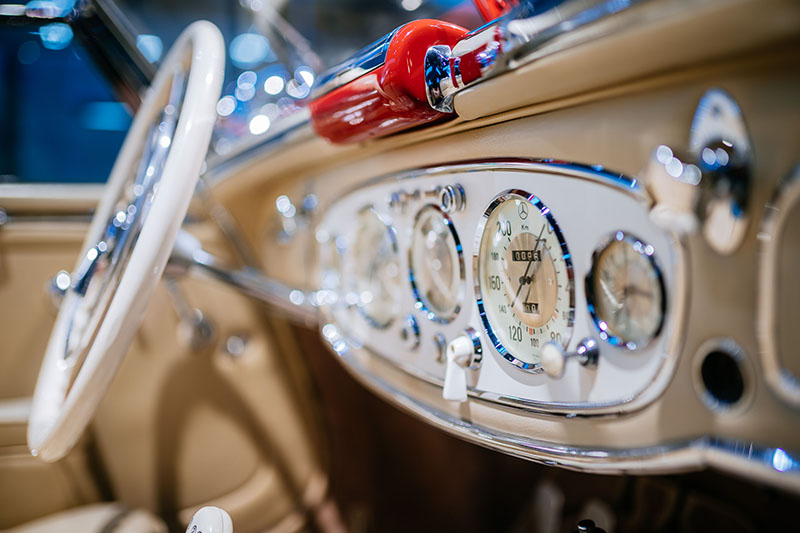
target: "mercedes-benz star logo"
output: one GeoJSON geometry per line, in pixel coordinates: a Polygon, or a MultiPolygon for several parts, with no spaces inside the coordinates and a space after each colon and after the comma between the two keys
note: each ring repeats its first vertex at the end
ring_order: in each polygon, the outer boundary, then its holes
{"type": "Polygon", "coordinates": [[[527,219],[528,213],[528,209],[526,203],[522,202],[521,201],[518,207],[518,213],[520,218],[524,220],[527,219]]]}

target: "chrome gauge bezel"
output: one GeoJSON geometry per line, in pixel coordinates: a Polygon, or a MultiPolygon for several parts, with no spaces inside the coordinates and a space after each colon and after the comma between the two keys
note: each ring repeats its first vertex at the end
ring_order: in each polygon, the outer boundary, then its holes
{"type": "Polygon", "coordinates": [[[567,291],[569,295],[569,304],[567,325],[563,333],[564,346],[568,346],[574,329],[575,303],[574,274],[572,259],[563,234],[550,210],[538,196],[521,189],[508,189],[495,196],[484,211],[479,220],[476,230],[473,249],[473,282],[476,301],[483,329],[495,350],[507,361],[522,371],[535,374],[543,372],[540,364],[526,362],[518,358],[505,347],[491,325],[484,305],[480,284],[479,268],[481,244],[487,223],[495,209],[506,201],[516,197],[522,198],[536,208],[551,226],[561,251],[565,266],[567,281],[567,291]]]}
{"type": "Polygon", "coordinates": [[[606,237],[593,251],[585,279],[585,291],[587,308],[600,338],[613,346],[630,351],[640,350],[650,345],[663,331],[667,310],[667,296],[662,271],[655,257],[655,248],[632,234],[619,230],[606,237]],[[658,326],[653,334],[649,336],[645,342],[638,343],[631,341],[626,342],[620,337],[609,333],[607,323],[597,315],[594,282],[595,267],[601,254],[614,242],[622,242],[628,244],[632,250],[648,260],[655,273],[661,295],[660,318],[658,326]],[[653,251],[647,253],[648,248],[653,251]]]}
{"type": "Polygon", "coordinates": [[[452,220],[440,207],[434,204],[427,204],[420,208],[414,218],[412,226],[412,241],[409,246],[408,257],[408,267],[409,279],[415,301],[415,307],[424,313],[429,320],[442,324],[448,324],[458,315],[462,307],[465,293],[465,286],[466,270],[463,255],[463,248],[452,220]],[[421,216],[428,210],[433,210],[441,216],[451,235],[456,247],[459,269],[459,276],[455,307],[451,313],[444,315],[435,312],[420,292],[415,280],[413,251],[414,247],[413,241],[416,237],[416,228],[421,216]]]}
{"type": "MultiPolygon", "coordinates": [[[[397,237],[397,231],[390,221],[387,221],[385,217],[375,209],[373,205],[367,205],[358,211],[357,216],[359,217],[365,212],[369,211],[386,227],[386,232],[389,236],[391,242],[393,254],[397,257],[399,264],[400,254],[397,237]]],[[[398,317],[397,313],[384,323],[379,322],[369,315],[360,301],[356,306],[357,311],[371,327],[380,330],[384,330],[390,327],[398,317]]],[[[348,253],[352,253],[352,246],[350,246],[348,253]]]]}
{"type": "Polygon", "coordinates": [[[796,407],[800,407],[800,377],[794,374],[783,365],[776,336],[777,304],[777,295],[776,290],[779,272],[780,240],[788,211],[800,202],[800,165],[797,165],[779,185],[772,199],[765,207],[759,233],[760,258],[759,265],[759,295],[757,305],[757,333],[760,357],[764,370],[767,383],[785,402],[796,407]]]}

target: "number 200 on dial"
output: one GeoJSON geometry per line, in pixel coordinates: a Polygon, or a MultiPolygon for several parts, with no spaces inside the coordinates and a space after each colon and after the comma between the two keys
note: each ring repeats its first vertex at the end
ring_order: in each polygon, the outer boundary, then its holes
{"type": "Polygon", "coordinates": [[[511,363],[525,370],[539,371],[541,348],[548,342],[554,341],[566,347],[572,332],[574,311],[573,272],[569,251],[558,226],[549,209],[535,196],[521,190],[511,190],[497,196],[485,211],[479,231],[480,244],[476,247],[477,253],[476,291],[479,309],[486,333],[500,354],[511,363]]]}

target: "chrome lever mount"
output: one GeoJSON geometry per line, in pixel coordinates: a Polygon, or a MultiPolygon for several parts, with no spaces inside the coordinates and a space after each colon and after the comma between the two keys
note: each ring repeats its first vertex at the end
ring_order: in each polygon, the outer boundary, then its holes
{"type": "Polygon", "coordinates": [[[752,179],[752,156],[751,145],[740,108],[730,95],[719,89],[711,89],[704,94],[699,103],[691,126],[688,151],[678,154],[665,144],[656,148],[646,171],[646,185],[655,199],[650,215],[654,223],[681,236],[700,231],[711,248],[723,255],[731,254],[740,246],[747,228],[749,217],[748,202],[752,179]]]}

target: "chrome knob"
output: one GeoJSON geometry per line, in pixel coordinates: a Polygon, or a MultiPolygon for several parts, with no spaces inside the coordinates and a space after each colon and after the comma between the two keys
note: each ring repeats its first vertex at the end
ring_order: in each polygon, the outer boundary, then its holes
{"type": "Polygon", "coordinates": [[[439,198],[440,208],[446,213],[451,213],[463,210],[466,204],[466,196],[463,187],[459,184],[443,186],[439,192],[439,198]]]}
{"type": "Polygon", "coordinates": [[[446,400],[462,402],[467,401],[467,369],[474,370],[480,368],[482,357],[482,348],[477,332],[471,328],[467,328],[462,335],[458,336],[446,347],[446,370],[442,396],[446,400]]]}
{"type": "Polygon", "coordinates": [[[413,315],[407,315],[404,319],[403,327],[400,332],[403,348],[408,351],[416,350],[420,344],[420,331],[416,320],[413,315]]]}
{"type": "Polygon", "coordinates": [[[599,355],[599,350],[597,341],[591,337],[587,337],[580,342],[574,352],[567,353],[561,345],[554,341],[549,342],[544,345],[541,352],[541,360],[542,368],[548,376],[555,378],[559,378],[563,376],[566,361],[571,358],[577,358],[581,365],[592,368],[596,367],[599,355]]]}

